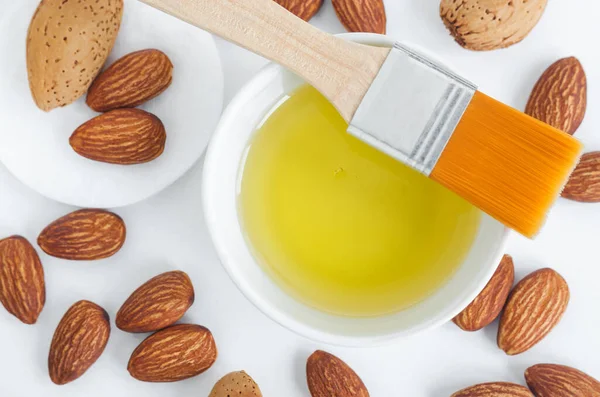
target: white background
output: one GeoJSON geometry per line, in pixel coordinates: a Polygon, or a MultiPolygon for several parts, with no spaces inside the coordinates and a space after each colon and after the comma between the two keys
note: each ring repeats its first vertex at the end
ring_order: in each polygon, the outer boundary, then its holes
{"type": "MultiPolygon", "coordinates": [[[[523,372],[528,366],[541,362],[554,362],[575,366],[600,378],[600,312],[598,308],[600,271],[600,204],[585,205],[561,200],[551,215],[545,230],[534,243],[514,235],[507,250],[515,259],[518,278],[537,268],[551,266],[564,275],[571,288],[571,302],[563,321],[546,339],[529,352],[516,357],[508,357],[495,346],[496,324],[476,334],[464,333],[452,324],[402,341],[392,346],[363,350],[318,345],[295,335],[273,323],[250,305],[236,289],[221,267],[209,240],[201,209],[201,161],[181,180],[158,196],[131,207],[115,210],[127,221],[128,239],[123,250],[113,258],[95,263],[71,263],[41,255],[46,271],[47,303],[36,326],[25,326],[0,307],[0,396],[177,397],[207,396],[215,381],[229,371],[244,369],[256,379],[266,397],[309,397],[304,374],[305,359],[316,348],[326,349],[343,358],[360,374],[373,396],[448,396],[458,389],[483,381],[502,381],[523,382],[523,372]],[[213,331],[220,351],[219,359],[212,369],[197,378],[174,384],[146,384],[132,379],[125,370],[129,355],[143,337],[126,334],[115,328],[105,353],[83,377],[68,386],[54,386],[48,377],[46,363],[49,344],[55,327],[65,310],[78,299],[90,299],[105,307],[113,318],[120,305],[135,288],[152,276],[171,269],[182,269],[190,274],[196,289],[196,302],[184,320],[205,325],[213,331]]],[[[561,57],[576,55],[586,67],[590,86],[588,115],[577,136],[585,142],[588,150],[600,150],[600,52],[598,48],[600,3],[592,0],[550,0],[547,11],[537,28],[524,42],[509,49],[488,53],[473,53],[460,48],[448,35],[438,16],[438,0],[387,0],[388,34],[395,38],[416,43],[435,52],[480,85],[482,90],[522,109],[535,80],[549,64],[561,57]]],[[[73,209],[52,202],[25,188],[0,165],[0,237],[19,233],[33,241],[47,223],[73,209]]],[[[226,78],[226,101],[230,100],[236,91],[265,61],[219,40],[226,78]]],[[[313,22],[327,31],[343,32],[327,0],[326,5],[313,22]]],[[[0,0],[1,6],[13,0],[0,0]]],[[[12,128],[2,123],[0,128],[12,128]]]]}

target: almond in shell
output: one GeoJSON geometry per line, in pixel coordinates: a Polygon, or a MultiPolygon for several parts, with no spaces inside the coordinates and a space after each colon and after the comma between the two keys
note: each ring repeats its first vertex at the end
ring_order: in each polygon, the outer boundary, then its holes
{"type": "Polygon", "coordinates": [[[126,230],[124,222],[118,215],[104,210],[94,209],[82,209],[66,215],[53,222],[42,231],[38,238],[38,244],[46,254],[59,258],[70,260],[95,260],[109,257],[117,253],[124,244],[126,236],[126,230]]]}
{"type": "Polygon", "coordinates": [[[498,346],[509,355],[516,355],[527,351],[549,334],[552,329],[559,323],[567,307],[570,295],[568,285],[561,275],[552,269],[546,268],[537,271],[529,275],[519,282],[512,291],[504,310],[500,323],[498,335],[498,346]]]}
{"type": "Polygon", "coordinates": [[[361,379],[345,362],[331,354],[323,351],[317,351],[308,358],[306,370],[308,387],[312,397],[369,397],[369,392],[361,379]]]}
{"type": "Polygon", "coordinates": [[[502,382],[493,382],[489,383],[485,383],[466,388],[451,395],[451,397],[533,397],[533,395],[526,387],[512,383],[502,382]]]}
{"type": "Polygon", "coordinates": [[[45,304],[46,294],[43,268],[39,256],[31,244],[24,238],[20,236],[13,236],[0,241],[0,301],[8,312],[12,314],[25,324],[35,324],[45,304]]]}
{"type": "Polygon", "coordinates": [[[525,113],[558,129],[570,134],[574,134],[582,123],[586,112],[587,104],[587,80],[585,72],[581,64],[577,58],[572,57],[558,60],[545,71],[536,84],[529,99],[525,113]]]}
{"type": "Polygon", "coordinates": [[[139,109],[117,109],[96,117],[80,126],[71,136],[69,142],[74,151],[80,155],[89,159],[101,162],[124,165],[140,164],[152,161],[163,153],[166,142],[166,132],[163,124],[158,117],[139,109]]]}
{"type": "Polygon", "coordinates": [[[88,301],[79,301],[68,310],[61,320],[55,332],[51,343],[48,361],[49,374],[52,381],[60,386],[75,380],[84,374],[97,360],[103,352],[108,341],[110,333],[110,325],[108,313],[100,306],[88,301]]]}
{"type": "Polygon", "coordinates": [[[119,108],[132,108],[140,105],[164,92],[172,84],[173,65],[168,56],[161,51],[154,49],[146,49],[129,54],[119,59],[103,72],[98,77],[90,87],[86,101],[89,107],[98,112],[104,112],[119,108]]]}
{"type": "Polygon", "coordinates": [[[477,51],[485,51],[508,47],[521,41],[530,33],[540,20],[547,4],[547,0],[442,0],[440,4],[440,14],[443,21],[456,41],[465,48],[477,51]]]}
{"type": "Polygon", "coordinates": [[[527,369],[525,373],[525,378],[528,385],[536,397],[583,397],[600,396],[600,382],[581,371],[567,366],[552,364],[538,364],[527,369]]]}
{"type": "Polygon", "coordinates": [[[210,393],[209,397],[262,397],[261,390],[254,380],[244,371],[237,372],[233,372],[226,375],[217,382],[210,393]]]}
{"type": "Polygon", "coordinates": [[[494,321],[502,311],[514,282],[514,266],[512,258],[508,255],[504,255],[499,266],[492,278],[483,290],[472,303],[453,319],[453,322],[462,329],[469,332],[480,330],[494,321]]]}
{"type": "Polygon", "coordinates": [[[27,38],[26,58],[30,89],[36,105],[45,112],[55,108],[68,105],[84,95],[101,69],[113,47],[119,30],[123,13],[123,0],[96,0],[92,1],[42,0],[34,14],[29,27],[27,38]]]}
{"type": "Polygon", "coordinates": [[[119,329],[129,332],[137,333],[157,331],[175,323],[184,315],[194,302],[194,290],[189,276],[181,271],[173,271],[158,275],[141,286],[127,299],[118,312],[116,318],[116,324],[119,329]]]}
{"type": "Polygon", "coordinates": [[[596,203],[600,202],[600,152],[591,152],[583,155],[578,165],[572,174],[562,193],[562,197],[572,200],[585,203],[596,203]]]}
{"type": "Polygon", "coordinates": [[[283,7],[305,21],[309,21],[320,9],[323,4],[324,0],[273,0],[283,7]]]}
{"type": "Polygon", "coordinates": [[[136,379],[147,382],[175,382],[196,376],[208,370],[214,363],[217,357],[217,348],[212,334],[207,328],[197,325],[182,324],[172,326],[157,332],[145,339],[132,353],[128,366],[129,373],[136,379]]]}
{"type": "Polygon", "coordinates": [[[387,17],[383,0],[332,0],[333,6],[340,21],[345,28],[351,32],[366,32],[384,34],[386,33],[387,17]]]}

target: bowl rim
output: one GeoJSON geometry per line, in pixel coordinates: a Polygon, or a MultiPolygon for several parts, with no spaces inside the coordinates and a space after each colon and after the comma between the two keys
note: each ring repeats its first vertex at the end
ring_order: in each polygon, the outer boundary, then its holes
{"type": "MultiPolygon", "coordinates": [[[[271,79],[282,67],[274,63],[270,63],[265,66],[242,87],[228,105],[222,115],[206,152],[202,180],[202,203],[207,227],[222,266],[238,289],[257,309],[276,323],[298,335],[315,342],[346,347],[373,347],[386,345],[412,335],[436,328],[448,322],[458,314],[475,299],[487,284],[496,270],[497,266],[505,252],[505,248],[510,231],[506,227],[497,242],[498,248],[493,261],[491,259],[484,272],[483,265],[479,281],[471,293],[454,306],[453,310],[448,309],[438,315],[409,328],[378,336],[351,336],[341,335],[316,329],[305,323],[295,319],[290,313],[286,315],[274,306],[264,304],[264,300],[256,293],[256,289],[246,282],[236,268],[225,244],[217,238],[216,225],[219,221],[214,215],[210,186],[213,178],[218,172],[213,170],[213,157],[218,157],[215,148],[220,136],[220,131],[226,127],[227,123],[234,119],[238,108],[257,92],[256,88],[267,79],[271,79]]],[[[366,44],[377,45],[391,45],[396,41],[388,36],[369,33],[344,33],[336,36],[366,44]]],[[[425,53],[420,47],[407,43],[413,47],[425,53]]],[[[261,270],[267,278],[267,273],[261,270]]],[[[283,291],[286,295],[290,296],[287,292],[283,291]]]]}

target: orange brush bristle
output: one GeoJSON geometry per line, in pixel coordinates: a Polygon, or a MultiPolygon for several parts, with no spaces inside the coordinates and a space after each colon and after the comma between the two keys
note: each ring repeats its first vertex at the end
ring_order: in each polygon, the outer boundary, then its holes
{"type": "Polygon", "coordinates": [[[527,237],[533,238],[543,225],[548,212],[558,197],[580,157],[583,145],[571,136],[505,105],[477,91],[431,174],[431,178],[455,192],[502,223],[527,237]]]}

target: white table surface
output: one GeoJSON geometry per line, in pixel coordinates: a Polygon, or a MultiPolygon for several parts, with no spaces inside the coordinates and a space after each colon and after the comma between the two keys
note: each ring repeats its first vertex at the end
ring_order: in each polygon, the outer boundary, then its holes
{"type": "MultiPolygon", "coordinates": [[[[523,382],[523,372],[528,366],[542,362],[555,362],[574,366],[600,378],[600,310],[599,265],[600,205],[586,205],[560,200],[542,233],[534,243],[513,235],[507,251],[515,258],[518,278],[537,268],[551,266],[564,275],[571,288],[571,302],[563,321],[546,339],[529,352],[516,357],[508,357],[495,346],[496,324],[476,334],[464,333],[451,324],[399,342],[392,346],[372,349],[347,349],[320,345],[297,336],[272,322],[245,300],[220,266],[204,224],[200,201],[202,160],[186,176],[162,193],[140,204],[116,210],[127,221],[128,241],[122,251],[113,258],[93,263],[71,263],[41,255],[46,272],[47,304],[36,326],[23,325],[0,307],[0,397],[56,396],[119,397],[131,396],[164,397],[207,396],[215,381],[229,371],[244,369],[256,379],[266,397],[308,397],[304,371],[306,358],[314,349],[325,349],[343,358],[360,374],[373,396],[398,396],[425,397],[448,396],[459,388],[486,381],[523,382]],[[136,381],[125,371],[129,355],[143,337],[126,334],[115,327],[105,353],[82,378],[67,386],[55,386],[48,377],[46,364],[49,344],[56,325],[67,308],[78,299],[89,299],[105,307],[112,317],[132,290],[152,276],[171,269],[181,269],[189,273],[196,289],[196,302],[184,319],[210,327],[216,337],[220,355],[214,367],[201,376],[174,384],[148,384],[136,381]]],[[[578,134],[590,150],[600,150],[600,52],[598,48],[600,3],[589,0],[550,0],[546,14],[532,34],[522,43],[507,50],[485,53],[474,53],[462,49],[452,41],[438,17],[438,0],[386,0],[389,36],[416,43],[437,53],[481,86],[482,90],[517,107],[523,108],[533,84],[544,69],[560,57],[577,55],[585,66],[590,84],[588,115],[578,134]]],[[[0,237],[21,234],[33,241],[45,225],[73,208],[52,202],[27,189],[0,165],[0,237]]],[[[226,78],[226,102],[264,64],[264,60],[219,40],[226,78]]],[[[325,30],[337,33],[343,30],[327,0],[326,5],[313,22],[325,30]]],[[[0,7],[13,0],[0,0],[0,7]]]]}

